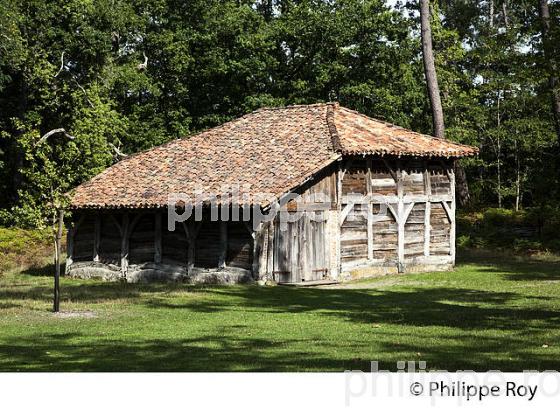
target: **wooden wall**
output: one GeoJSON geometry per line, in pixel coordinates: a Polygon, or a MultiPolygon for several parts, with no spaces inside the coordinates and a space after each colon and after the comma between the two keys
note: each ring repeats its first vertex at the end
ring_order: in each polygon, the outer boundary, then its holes
{"type": "Polygon", "coordinates": [[[454,215],[455,211],[453,161],[411,159],[369,158],[349,158],[340,165],[339,176],[341,271],[348,271],[365,265],[397,266],[400,272],[415,264],[425,264],[452,263],[454,256],[454,215]],[[366,195],[366,200],[361,197],[355,194],[366,195]]]}
{"type": "Polygon", "coordinates": [[[253,267],[253,255],[254,241],[250,222],[228,222],[210,221],[210,215],[203,214],[203,222],[188,221],[184,223],[178,223],[172,232],[167,229],[167,214],[163,211],[148,210],[141,212],[124,212],[98,211],[76,212],[68,235],[69,251],[67,270],[74,264],[83,262],[107,265],[120,266],[124,278],[130,266],[140,266],[148,264],[176,266],[187,268],[190,273],[196,269],[213,270],[232,268],[251,271],[253,267]]]}

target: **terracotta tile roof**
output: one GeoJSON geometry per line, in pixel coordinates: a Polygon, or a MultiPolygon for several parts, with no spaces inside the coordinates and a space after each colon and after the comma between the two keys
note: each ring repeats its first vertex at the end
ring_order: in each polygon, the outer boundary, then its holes
{"type": "MultiPolygon", "coordinates": [[[[77,188],[71,194],[71,208],[149,208],[166,206],[170,193],[185,193],[193,196],[197,189],[202,188],[206,194],[219,194],[224,192],[224,187],[238,186],[241,194],[268,193],[279,196],[298,186],[314,174],[346,154],[369,154],[458,157],[476,154],[477,149],[420,134],[383,122],[375,120],[335,104],[315,104],[282,108],[264,108],[222,125],[186,138],[179,139],[126,158],[77,188]]],[[[208,195],[203,195],[202,200],[209,199],[208,195]]],[[[259,203],[268,202],[262,198],[259,203]]]]}

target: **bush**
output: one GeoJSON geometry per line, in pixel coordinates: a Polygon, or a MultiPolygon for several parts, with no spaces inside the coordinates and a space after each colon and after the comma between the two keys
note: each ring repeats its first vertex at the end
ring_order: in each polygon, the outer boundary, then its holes
{"type": "Polygon", "coordinates": [[[479,212],[459,214],[457,220],[457,247],[462,248],[492,248],[513,250],[523,253],[532,253],[540,251],[549,251],[556,252],[560,251],[560,241],[558,233],[560,229],[560,209],[551,207],[538,207],[518,211],[492,208],[479,212]]]}
{"type": "Polygon", "coordinates": [[[0,273],[22,266],[26,267],[31,266],[40,265],[46,257],[52,256],[52,239],[48,229],[40,230],[28,230],[17,228],[4,228],[0,227],[0,253],[2,256],[0,259],[0,273]]]}

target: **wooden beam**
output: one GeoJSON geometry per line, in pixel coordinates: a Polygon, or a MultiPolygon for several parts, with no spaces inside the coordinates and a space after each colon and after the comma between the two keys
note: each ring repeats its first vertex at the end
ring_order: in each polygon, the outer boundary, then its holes
{"type": "Polygon", "coordinates": [[[387,168],[393,179],[394,179],[395,183],[398,183],[399,178],[398,174],[384,157],[381,157],[382,160],[384,164],[387,168]]]}
{"type": "Polygon", "coordinates": [[[94,234],[93,255],[93,261],[95,262],[99,262],[100,258],[99,257],[99,252],[101,236],[101,218],[100,214],[97,213],[95,216],[94,229],[94,234]]]}
{"type": "Polygon", "coordinates": [[[404,204],[403,207],[403,216],[402,214],[403,223],[406,223],[411,212],[415,204],[416,203],[411,203],[407,204],[404,204]]]}
{"type": "Polygon", "coordinates": [[[130,236],[136,227],[140,219],[144,214],[142,213],[137,213],[132,220],[129,225],[128,234],[129,238],[130,236]]]}
{"type": "Polygon", "coordinates": [[[162,262],[162,213],[156,211],[155,216],[155,221],[154,244],[154,263],[158,264],[162,262]]]}
{"type": "Polygon", "coordinates": [[[123,232],[122,233],[122,228],[115,216],[111,213],[109,213],[108,216],[117,228],[117,231],[118,229],[120,235],[122,236],[123,232]]]}
{"type": "Polygon", "coordinates": [[[395,204],[401,201],[405,203],[431,202],[434,203],[445,201],[451,202],[453,199],[453,195],[433,195],[413,194],[411,195],[407,194],[400,198],[395,195],[372,195],[370,202],[375,203],[395,204]]]}
{"type": "Polygon", "coordinates": [[[440,160],[439,162],[443,170],[446,174],[449,181],[452,182],[452,178],[453,178],[451,174],[452,172],[444,161],[440,160]]]}
{"type": "Polygon", "coordinates": [[[340,226],[342,226],[349,213],[351,212],[354,206],[354,203],[350,202],[351,203],[346,204],[343,210],[341,211],[340,216],[340,222],[339,220],[340,226]]]}
{"type": "Polygon", "coordinates": [[[397,223],[399,219],[399,213],[397,205],[393,203],[387,203],[387,209],[390,211],[394,218],[397,223]]]}
{"type": "Polygon", "coordinates": [[[122,223],[121,248],[120,261],[121,271],[121,275],[124,280],[127,276],[128,266],[129,242],[130,231],[129,218],[129,213],[124,213],[122,223]]]}
{"type": "Polygon", "coordinates": [[[454,218],[454,214],[451,208],[447,202],[448,201],[441,201],[441,203],[443,207],[446,212],[447,217],[451,225],[451,222],[452,224],[454,218]]]}

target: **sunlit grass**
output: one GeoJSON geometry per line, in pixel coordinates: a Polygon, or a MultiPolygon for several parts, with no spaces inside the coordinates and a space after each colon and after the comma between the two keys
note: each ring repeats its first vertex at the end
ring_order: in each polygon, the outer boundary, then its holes
{"type": "Polygon", "coordinates": [[[383,277],[338,288],[295,288],[247,286],[205,287],[160,284],[138,285],[62,279],[62,310],[79,314],[61,318],[51,313],[52,279],[47,274],[49,269],[4,274],[0,279],[0,370],[136,371],[241,371],[341,371],[347,369],[368,369],[370,361],[377,360],[382,368],[395,370],[397,360],[426,360],[429,369],[519,370],[528,369],[560,369],[560,270],[557,262],[502,260],[494,257],[489,264],[473,258],[461,263],[455,272],[433,273],[383,277]]]}

